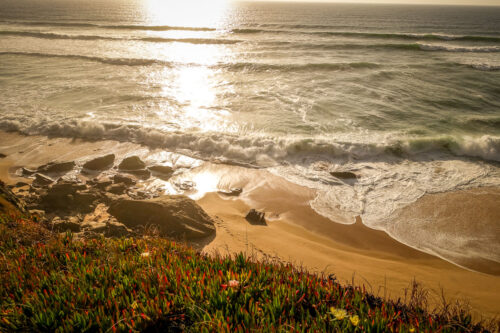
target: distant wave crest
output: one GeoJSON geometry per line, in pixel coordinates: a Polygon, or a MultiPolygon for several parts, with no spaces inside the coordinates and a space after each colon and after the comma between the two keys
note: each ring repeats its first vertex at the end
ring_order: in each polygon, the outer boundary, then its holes
{"type": "Polygon", "coordinates": [[[105,29],[133,30],[158,31],[168,31],[172,30],[189,31],[214,31],[217,29],[209,27],[177,26],[159,25],[161,26],[139,25],[103,25],[90,23],[78,22],[53,22],[37,21],[33,22],[25,21],[15,21],[7,23],[16,24],[30,26],[52,26],[75,27],[100,28],[105,29]]]}
{"type": "Polygon", "coordinates": [[[34,38],[51,39],[86,40],[113,40],[134,41],[138,41],[162,43],[169,43],[174,42],[194,44],[233,44],[241,42],[241,40],[228,39],[196,38],[168,38],[154,37],[132,38],[128,38],[93,35],[70,35],[50,33],[23,31],[0,31],[0,35],[11,36],[32,37],[34,38]]]}

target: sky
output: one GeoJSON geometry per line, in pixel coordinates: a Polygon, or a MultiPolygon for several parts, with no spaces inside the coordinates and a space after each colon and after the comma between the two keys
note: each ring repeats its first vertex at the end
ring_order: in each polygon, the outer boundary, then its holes
{"type": "MultiPolygon", "coordinates": [[[[287,1],[310,2],[333,2],[356,3],[386,3],[409,4],[433,4],[456,5],[471,5],[500,6],[500,0],[268,0],[271,1],[287,1]]],[[[267,0],[255,0],[258,1],[269,1],[267,0]]]]}

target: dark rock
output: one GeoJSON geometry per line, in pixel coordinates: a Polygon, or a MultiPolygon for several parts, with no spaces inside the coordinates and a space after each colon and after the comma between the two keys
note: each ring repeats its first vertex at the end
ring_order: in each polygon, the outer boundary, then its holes
{"type": "Polygon", "coordinates": [[[113,154],[109,154],[104,156],[96,158],[85,163],[83,166],[84,169],[93,170],[97,170],[95,171],[109,169],[112,165],[113,164],[115,159],[115,155],[113,154]]]}
{"type": "Polygon", "coordinates": [[[152,172],[159,178],[164,180],[168,180],[172,175],[174,171],[172,167],[169,166],[155,165],[147,168],[152,172]]]}
{"type": "Polygon", "coordinates": [[[126,158],[122,160],[122,161],[118,166],[120,170],[137,170],[144,169],[146,165],[138,156],[130,156],[126,158]]]}
{"type": "Polygon", "coordinates": [[[106,191],[115,194],[120,195],[125,193],[127,189],[127,187],[125,184],[121,183],[117,184],[115,184],[111,185],[106,188],[106,191]]]}
{"type": "Polygon", "coordinates": [[[58,217],[56,217],[50,222],[51,226],[55,231],[62,232],[70,231],[73,232],[79,232],[81,228],[79,222],[75,219],[68,220],[64,220],[58,217]]]}
{"type": "Polygon", "coordinates": [[[104,181],[100,181],[96,183],[95,182],[95,187],[101,190],[105,190],[108,186],[112,185],[112,181],[110,180],[102,180],[104,181]]]}
{"type": "Polygon", "coordinates": [[[21,175],[26,176],[30,176],[36,173],[36,171],[35,170],[31,170],[23,167],[21,170],[21,175]]]}
{"type": "Polygon", "coordinates": [[[229,196],[239,196],[242,192],[243,191],[242,188],[232,188],[228,190],[222,190],[218,192],[218,193],[229,196]]]}
{"type": "Polygon", "coordinates": [[[330,174],[331,175],[337,178],[342,179],[356,179],[357,177],[357,175],[352,172],[348,171],[331,171],[330,174]]]}
{"type": "Polygon", "coordinates": [[[265,214],[264,212],[260,212],[254,209],[251,209],[246,216],[246,220],[252,224],[265,225],[266,225],[265,214]]]}
{"type": "Polygon", "coordinates": [[[132,178],[116,174],[113,178],[113,182],[116,184],[124,184],[128,186],[134,185],[136,182],[132,178]]]}
{"type": "Polygon", "coordinates": [[[161,235],[180,238],[193,239],[205,238],[214,234],[215,230],[214,224],[212,220],[195,201],[185,196],[162,196],[158,198],[147,200],[138,200],[122,199],[111,203],[108,212],[120,222],[131,228],[152,225],[158,228],[161,235]]]}
{"type": "Polygon", "coordinates": [[[6,158],[8,156],[6,154],[0,153],[0,159],[6,158]]]}
{"type": "Polygon", "coordinates": [[[61,163],[55,162],[51,162],[45,165],[38,167],[37,172],[44,173],[62,173],[71,171],[75,166],[75,162],[71,161],[72,162],[59,162],[61,163]]]}
{"type": "Polygon", "coordinates": [[[80,183],[62,182],[54,185],[48,189],[46,193],[40,193],[40,204],[47,212],[62,211],[70,212],[75,211],[86,213],[91,212],[95,207],[95,203],[103,199],[101,195],[95,191],[81,191],[87,187],[80,183]]]}
{"type": "Polygon", "coordinates": [[[36,173],[35,175],[35,179],[33,182],[34,185],[43,186],[45,186],[53,183],[54,181],[54,180],[46,176],[36,173]]]}
{"type": "Polygon", "coordinates": [[[149,170],[145,169],[141,169],[137,170],[123,170],[126,172],[134,175],[142,179],[147,179],[151,176],[151,172],[149,170]]]}
{"type": "Polygon", "coordinates": [[[104,232],[104,236],[107,237],[126,237],[132,234],[132,230],[128,229],[124,224],[115,222],[107,222],[106,225],[104,232]]]}
{"type": "Polygon", "coordinates": [[[12,191],[6,187],[4,182],[0,181],[0,212],[5,213],[26,214],[28,213],[27,208],[25,202],[16,197],[12,191]]]}

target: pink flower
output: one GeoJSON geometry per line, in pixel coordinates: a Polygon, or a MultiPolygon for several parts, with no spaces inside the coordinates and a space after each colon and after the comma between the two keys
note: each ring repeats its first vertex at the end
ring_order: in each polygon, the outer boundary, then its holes
{"type": "Polygon", "coordinates": [[[234,288],[239,286],[239,281],[235,280],[230,280],[228,284],[230,288],[231,287],[234,288]]]}

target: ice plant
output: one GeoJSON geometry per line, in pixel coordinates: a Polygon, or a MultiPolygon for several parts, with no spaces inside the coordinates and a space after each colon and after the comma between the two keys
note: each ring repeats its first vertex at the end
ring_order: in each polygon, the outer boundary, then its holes
{"type": "Polygon", "coordinates": [[[330,310],[331,310],[331,312],[334,316],[336,320],[343,320],[347,315],[347,311],[343,309],[337,309],[332,307],[330,310]]]}
{"type": "Polygon", "coordinates": [[[355,316],[350,316],[350,322],[351,322],[353,326],[358,326],[358,325],[360,321],[359,316],[357,315],[353,315],[355,316]]]}
{"type": "Polygon", "coordinates": [[[0,332],[28,331],[59,332],[90,331],[118,332],[155,331],[218,331],[241,332],[251,331],[378,332],[392,331],[397,332],[483,332],[482,326],[473,323],[468,315],[451,320],[435,315],[429,320],[429,313],[422,309],[404,307],[400,304],[377,298],[359,287],[343,286],[337,281],[296,269],[291,265],[252,261],[242,254],[231,257],[212,257],[203,255],[188,247],[159,238],[137,239],[95,239],[73,240],[70,234],[63,236],[52,235],[49,239],[38,239],[43,231],[32,222],[4,219],[0,216],[0,292],[0,332]],[[22,228],[40,231],[31,235],[36,238],[31,242],[23,236],[22,228]]]}

